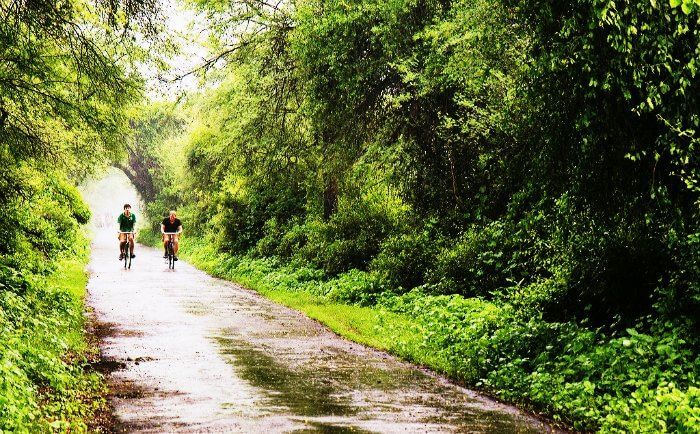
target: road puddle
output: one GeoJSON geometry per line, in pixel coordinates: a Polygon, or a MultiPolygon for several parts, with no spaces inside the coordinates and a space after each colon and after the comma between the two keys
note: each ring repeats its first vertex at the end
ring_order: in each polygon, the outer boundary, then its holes
{"type": "MultiPolygon", "coordinates": [[[[341,350],[335,347],[317,349],[317,354],[300,365],[297,360],[289,360],[290,353],[277,350],[272,346],[258,345],[239,338],[219,336],[214,339],[226,361],[234,366],[236,374],[265,397],[259,404],[270,414],[288,414],[291,419],[303,423],[305,427],[292,432],[338,433],[353,432],[392,432],[399,430],[427,432],[539,433],[548,431],[548,427],[523,417],[516,412],[505,410],[501,405],[489,400],[465,395],[460,388],[436,379],[433,375],[401,363],[370,355],[341,350]]],[[[291,358],[296,359],[307,350],[301,348],[291,358]]],[[[268,330],[272,339],[280,335],[268,330]]]]}
{"type": "Polygon", "coordinates": [[[337,381],[331,381],[328,372],[315,372],[314,366],[308,366],[308,369],[293,369],[244,341],[224,338],[218,338],[216,340],[227,360],[235,366],[237,374],[251,385],[257,387],[266,394],[266,404],[272,409],[276,409],[302,416],[322,416],[326,415],[337,416],[353,415],[357,413],[358,409],[347,396],[342,396],[338,389],[334,387],[337,381]]]}

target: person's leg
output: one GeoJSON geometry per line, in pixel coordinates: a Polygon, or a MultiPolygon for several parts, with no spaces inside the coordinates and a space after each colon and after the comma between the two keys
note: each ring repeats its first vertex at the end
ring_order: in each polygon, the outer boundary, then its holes
{"type": "Polygon", "coordinates": [[[167,250],[168,242],[169,240],[167,235],[163,235],[164,256],[165,257],[167,257],[167,250]]]}
{"type": "Polygon", "coordinates": [[[133,258],[134,254],[134,247],[135,245],[134,240],[134,236],[133,234],[129,234],[130,248],[130,254],[133,258]]]}
{"type": "Polygon", "coordinates": [[[123,259],[124,252],[125,242],[126,237],[122,234],[120,232],[119,236],[120,254],[120,260],[123,259]]]}
{"type": "Polygon", "coordinates": [[[174,250],[174,254],[177,255],[179,248],[179,237],[176,235],[175,234],[173,238],[174,250]]]}

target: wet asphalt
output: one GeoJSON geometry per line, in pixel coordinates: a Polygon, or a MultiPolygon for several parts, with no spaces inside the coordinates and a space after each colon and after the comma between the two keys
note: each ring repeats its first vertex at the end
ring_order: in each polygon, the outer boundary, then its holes
{"type": "Polygon", "coordinates": [[[112,390],[109,400],[114,409],[120,432],[139,432],[344,433],[348,432],[421,433],[463,432],[468,433],[530,433],[553,432],[549,426],[514,408],[496,402],[386,354],[342,339],[302,314],[272,302],[235,284],[211,277],[181,260],[170,271],[160,251],[138,245],[131,269],[126,271],[118,260],[116,236],[109,230],[102,230],[94,237],[87,298],[102,332],[101,356],[114,370],[107,376],[112,390]]]}

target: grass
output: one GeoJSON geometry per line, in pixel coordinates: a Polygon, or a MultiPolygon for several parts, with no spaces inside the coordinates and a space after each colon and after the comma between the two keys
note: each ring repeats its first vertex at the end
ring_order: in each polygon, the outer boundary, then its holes
{"type": "MultiPolygon", "coordinates": [[[[87,256],[79,257],[63,258],[57,265],[57,269],[47,277],[44,283],[47,287],[53,288],[56,291],[69,295],[70,308],[75,311],[83,312],[85,309],[84,301],[88,279],[88,275],[85,270],[87,263],[87,256]]],[[[65,341],[71,351],[80,354],[86,354],[94,349],[88,346],[85,337],[85,319],[82,315],[70,324],[64,323],[58,333],[65,336],[65,341]]]]}
{"type": "Polygon", "coordinates": [[[89,369],[88,362],[94,355],[95,350],[87,343],[85,334],[84,297],[88,277],[85,270],[88,259],[86,239],[82,239],[79,246],[54,262],[54,270],[46,275],[22,275],[21,280],[5,281],[5,291],[0,300],[0,432],[86,432],[94,416],[104,405],[104,384],[101,377],[89,369]]]}
{"type": "MultiPolygon", "coordinates": [[[[259,293],[274,301],[304,313],[309,317],[322,323],[335,333],[356,342],[376,348],[392,352],[399,352],[398,342],[417,341],[421,338],[414,330],[408,317],[387,311],[374,308],[350,305],[329,301],[323,297],[301,292],[297,292],[282,290],[260,290],[259,293]],[[403,331],[401,339],[397,341],[396,336],[387,334],[385,329],[390,324],[394,329],[403,331]]],[[[254,289],[262,285],[252,281],[244,282],[238,281],[248,287],[254,289]]]]}

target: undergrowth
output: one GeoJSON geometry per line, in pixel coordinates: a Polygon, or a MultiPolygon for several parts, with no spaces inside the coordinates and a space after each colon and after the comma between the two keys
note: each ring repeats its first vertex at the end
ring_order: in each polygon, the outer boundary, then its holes
{"type": "Polygon", "coordinates": [[[88,258],[87,241],[82,239],[74,249],[62,253],[59,259],[48,265],[54,270],[45,275],[19,271],[0,263],[0,432],[87,432],[89,418],[105,403],[100,396],[103,387],[99,376],[87,369],[87,357],[91,351],[84,338],[83,300],[87,279],[85,268],[88,258]]]}

